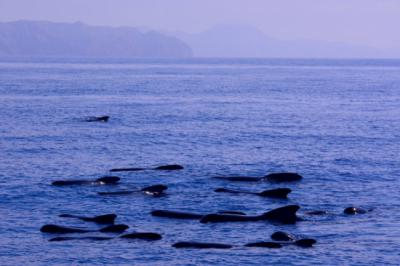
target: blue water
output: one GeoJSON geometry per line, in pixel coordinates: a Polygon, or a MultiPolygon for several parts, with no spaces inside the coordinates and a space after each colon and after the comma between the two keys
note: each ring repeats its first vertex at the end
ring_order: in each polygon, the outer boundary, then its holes
{"type": "Polygon", "coordinates": [[[383,265],[399,265],[400,255],[400,60],[223,60],[215,59],[169,60],[2,58],[0,65],[0,265],[7,265],[207,265],[383,265]],[[164,240],[155,242],[111,240],[102,242],[84,241],[48,242],[50,236],[40,233],[39,228],[46,223],[92,227],[97,226],[57,216],[62,213],[95,215],[114,212],[118,214],[118,222],[130,225],[132,230],[160,232],[164,240]],[[202,224],[197,221],[172,220],[153,217],[148,213],[154,209],[167,209],[207,213],[223,210],[235,210],[256,214],[287,204],[300,204],[300,213],[307,220],[293,225],[274,225],[267,222],[246,223],[202,224]],[[159,183],[169,185],[168,197],[152,198],[141,194],[115,197],[100,197],[95,192],[116,190],[109,187],[54,187],[49,184],[58,179],[96,178],[108,174],[111,168],[153,166],[175,163],[185,165],[185,170],[174,172],[135,172],[118,174],[123,179],[117,188],[136,188],[159,183]],[[303,182],[286,185],[293,190],[288,201],[267,199],[250,195],[231,195],[212,192],[217,186],[258,191],[278,186],[267,183],[235,184],[210,178],[215,175],[261,175],[278,171],[295,171],[305,176],[303,182]],[[313,249],[303,249],[290,246],[277,250],[242,247],[247,242],[268,240],[271,233],[278,230],[318,240],[313,249]],[[170,247],[174,242],[187,240],[235,244],[232,250],[180,250],[170,247]],[[344,208],[352,205],[374,209],[365,215],[347,216],[341,214],[344,208]],[[89,115],[111,115],[110,123],[85,123],[80,120],[89,115]],[[326,209],[330,214],[318,217],[305,216],[304,211],[326,209]]]}

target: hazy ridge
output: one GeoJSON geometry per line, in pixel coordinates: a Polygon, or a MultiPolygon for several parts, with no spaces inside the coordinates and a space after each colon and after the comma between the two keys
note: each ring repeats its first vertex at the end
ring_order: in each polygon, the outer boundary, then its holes
{"type": "Polygon", "coordinates": [[[360,45],[352,45],[343,43],[314,40],[281,40],[272,38],[260,30],[255,27],[244,25],[228,25],[218,25],[200,33],[192,34],[181,32],[176,32],[171,34],[186,42],[192,49],[195,56],[200,57],[265,57],[269,58],[273,57],[300,58],[373,58],[388,57],[388,54],[376,48],[360,45]]]}
{"type": "Polygon", "coordinates": [[[179,39],[154,31],[143,32],[133,27],[120,27],[90,26],[79,22],[75,23],[59,23],[36,21],[18,21],[14,22],[0,23],[0,55],[13,56],[97,56],[130,57],[146,57],[157,58],[170,57],[179,58],[192,56],[191,48],[179,39]]]}

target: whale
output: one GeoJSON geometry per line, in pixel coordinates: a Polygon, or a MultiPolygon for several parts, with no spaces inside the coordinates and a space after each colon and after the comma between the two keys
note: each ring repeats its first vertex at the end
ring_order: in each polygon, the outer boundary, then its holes
{"type": "MultiPolygon", "coordinates": [[[[163,238],[160,234],[148,232],[134,232],[136,233],[125,234],[120,236],[120,238],[131,239],[136,239],[152,241],[159,240],[163,238]]],[[[49,239],[50,242],[59,241],[80,240],[88,240],[99,241],[115,239],[114,237],[93,236],[87,236],[85,237],[57,237],[49,239]]]]}
{"type": "Polygon", "coordinates": [[[308,238],[300,239],[296,239],[296,237],[288,233],[281,231],[277,231],[272,234],[271,237],[272,240],[277,241],[281,244],[293,244],[297,246],[304,247],[311,247],[317,242],[315,241],[317,240],[308,238]]]}
{"type": "Polygon", "coordinates": [[[51,224],[48,224],[41,227],[40,231],[44,233],[64,234],[73,233],[81,233],[98,232],[121,233],[125,231],[125,230],[129,228],[130,227],[124,224],[119,224],[107,226],[98,230],[84,229],[80,228],[68,227],[51,224]]]}
{"type": "Polygon", "coordinates": [[[303,177],[297,173],[285,172],[281,172],[283,173],[272,173],[265,176],[262,178],[272,182],[278,183],[285,182],[293,182],[300,181],[303,177]]]}
{"type": "Polygon", "coordinates": [[[295,241],[295,237],[285,232],[281,231],[276,231],[278,232],[274,232],[271,236],[271,239],[277,241],[295,241]]]}
{"type": "Polygon", "coordinates": [[[60,180],[52,182],[52,185],[57,186],[63,186],[82,185],[110,185],[115,184],[119,182],[120,178],[116,176],[106,176],[93,180],[60,180]]]}
{"type": "Polygon", "coordinates": [[[230,181],[237,182],[259,182],[263,180],[263,177],[259,177],[241,176],[214,176],[213,178],[230,181]]]}
{"type": "Polygon", "coordinates": [[[176,211],[162,210],[153,210],[151,213],[152,216],[169,218],[182,219],[193,219],[197,220],[202,218],[204,215],[205,214],[192,213],[176,211]]]}
{"type": "Polygon", "coordinates": [[[58,216],[61,217],[72,218],[76,218],[84,221],[93,222],[100,224],[114,224],[114,222],[117,216],[116,214],[108,214],[91,217],[80,216],[76,215],[66,214],[62,214],[58,216]]]}
{"type": "Polygon", "coordinates": [[[195,242],[178,242],[172,245],[172,246],[176,248],[187,248],[206,249],[211,249],[209,248],[218,249],[229,249],[233,247],[232,245],[215,243],[211,243],[195,242]]]}
{"type": "Polygon", "coordinates": [[[159,240],[163,239],[161,235],[157,233],[147,232],[135,232],[133,233],[125,234],[120,236],[120,238],[131,239],[138,239],[152,241],[159,240]]]}
{"type": "Polygon", "coordinates": [[[57,237],[49,239],[50,242],[66,241],[73,240],[88,240],[99,241],[110,240],[114,238],[112,237],[105,237],[95,236],[91,236],[89,237],[57,237]]]}
{"type": "Polygon", "coordinates": [[[227,214],[242,215],[246,215],[246,213],[238,211],[231,211],[227,210],[229,211],[218,211],[218,213],[223,214],[227,214]]]}
{"type": "Polygon", "coordinates": [[[164,185],[158,184],[159,185],[154,185],[138,190],[127,190],[123,191],[105,192],[98,192],[99,195],[129,195],[135,193],[144,193],[148,195],[156,196],[160,196],[165,193],[163,192],[168,189],[168,187],[164,185]]]}
{"type": "Polygon", "coordinates": [[[84,120],[87,122],[108,122],[108,121],[110,117],[108,116],[90,116],[92,117],[88,117],[84,120]]]}
{"type": "Polygon", "coordinates": [[[343,212],[346,214],[351,215],[360,214],[364,214],[368,212],[370,210],[362,209],[364,208],[355,207],[351,206],[353,207],[349,207],[345,208],[343,212]]]}
{"type": "Polygon", "coordinates": [[[247,245],[244,246],[249,247],[254,247],[273,248],[280,248],[284,246],[285,245],[293,245],[306,248],[311,247],[316,243],[316,240],[312,239],[302,239],[292,242],[277,242],[263,241],[245,244],[247,245]]]}
{"type": "Polygon", "coordinates": [[[114,168],[109,171],[111,172],[124,172],[137,171],[152,170],[171,171],[180,170],[184,169],[184,167],[180,165],[176,164],[171,164],[173,165],[164,165],[153,168],[140,168],[136,167],[130,168],[114,168]]]}
{"type": "Polygon", "coordinates": [[[202,217],[200,221],[202,223],[210,223],[231,222],[241,222],[260,221],[264,221],[262,220],[277,222],[285,224],[294,224],[298,219],[296,212],[301,208],[297,205],[288,205],[283,207],[277,208],[260,215],[252,216],[248,216],[228,214],[209,214],[202,217]]]}
{"type": "Polygon", "coordinates": [[[231,193],[238,194],[250,194],[257,195],[262,197],[275,198],[283,199],[287,199],[287,195],[291,192],[291,189],[287,188],[280,188],[268,190],[265,190],[261,192],[257,192],[241,191],[223,188],[218,188],[213,191],[218,192],[231,193]]]}
{"type": "Polygon", "coordinates": [[[249,243],[244,246],[249,247],[255,247],[272,248],[281,248],[283,245],[279,243],[274,242],[263,241],[259,242],[249,243]]]}
{"type": "MultiPolygon", "coordinates": [[[[193,213],[177,211],[165,210],[153,210],[151,213],[152,216],[168,218],[181,219],[195,220],[199,220],[208,214],[193,213]]],[[[217,213],[222,214],[242,215],[246,215],[245,213],[237,211],[220,211],[217,213]]]]}
{"type": "Polygon", "coordinates": [[[239,182],[256,182],[267,181],[275,183],[294,182],[300,181],[303,177],[299,174],[298,173],[286,172],[281,172],[279,173],[272,173],[261,177],[249,176],[214,176],[214,178],[228,181],[239,182]]]}

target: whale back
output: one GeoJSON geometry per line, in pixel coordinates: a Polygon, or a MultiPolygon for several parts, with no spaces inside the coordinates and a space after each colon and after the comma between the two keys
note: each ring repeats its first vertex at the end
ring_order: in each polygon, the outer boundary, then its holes
{"type": "Polygon", "coordinates": [[[171,165],[167,165],[159,166],[153,169],[158,170],[170,170],[168,171],[175,170],[180,170],[184,169],[184,167],[180,165],[175,164],[171,165]]]}
{"type": "Polygon", "coordinates": [[[232,245],[223,244],[215,243],[210,243],[192,242],[178,242],[172,245],[172,246],[176,248],[196,248],[201,249],[210,248],[223,249],[227,249],[232,248],[232,245]]]}
{"type": "Polygon", "coordinates": [[[265,219],[280,222],[286,224],[292,224],[296,223],[297,219],[296,212],[301,208],[297,205],[290,205],[282,207],[270,211],[263,214],[262,217],[265,219]]]}
{"type": "Polygon", "coordinates": [[[157,233],[147,232],[137,232],[135,233],[126,234],[119,237],[122,237],[120,238],[134,239],[151,240],[158,240],[162,239],[162,237],[161,235],[157,233]]]}
{"type": "Polygon", "coordinates": [[[174,211],[164,210],[155,210],[151,212],[152,217],[153,216],[170,218],[183,219],[199,219],[203,217],[203,215],[201,214],[190,213],[174,211]]]}
{"type": "Polygon", "coordinates": [[[263,191],[257,194],[264,197],[276,198],[287,199],[287,195],[291,192],[291,189],[287,188],[276,188],[278,189],[267,190],[263,191]]]}
{"type": "Polygon", "coordinates": [[[142,193],[143,192],[154,195],[159,195],[163,193],[165,189],[166,191],[168,188],[167,186],[159,184],[151,186],[141,189],[142,193]]]}
{"type": "Polygon", "coordinates": [[[95,182],[98,182],[106,184],[114,184],[120,181],[120,178],[116,176],[104,176],[95,180],[97,181],[95,182]]]}
{"type": "Polygon", "coordinates": [[[283,182],[291,182],[300,181],[303,177],[297,173],[294,173],[289,172],[285,173],[272,173],[265,176],[263,177],[269,181],[274,182],[278,182],[276,183],[283,182]]]}

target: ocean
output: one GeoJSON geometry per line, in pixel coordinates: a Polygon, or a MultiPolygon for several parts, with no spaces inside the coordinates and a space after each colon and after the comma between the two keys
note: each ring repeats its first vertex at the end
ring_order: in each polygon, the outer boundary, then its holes
{"type": "MultiPolygon", "coordinates": [[[[105,58],[0,58],[0,265],[7,265],[345,265],[398,265],[400,257],[400,60],[320,60],[286,59],[161,59],[157,60],[105,58]],[[98,228],[102,226],[57,216],[63,213],[92,216],[108,213],[117,213],[117,222],[130,225],[129,231],[148,231],[162,234],[163,240],[151,242],[138,240],[80,241],[48,242],[52,236],[40,232],[41,225],[52,224],[98,228]],[[206,214],[224,210],[242,211],[249,214],[259,214],[287,204],[298,204],[301,208],[298,213],[304,220],[290,226],[267,222],[201,224],[195,220],[175,220],[150,216],[150,211],[157,209],[179,210],[206,214]],[[56,187],[51,185],[52,180],[93,179],[110,174],[109,169],[121,167],[153,167],[166,164],[182,164],[186,169],[179,171],[146,171],[113,173],[122,178],[117,186],[90,186],[56,187]],[[287,246],[280,249],[248,248],[244,244],[257,241],[268,241],[274,231],[284,231],[302,237],[314,238],[318,241],[312,249],[287,246]],[[275,172],[297,172],[304,177],[301,182],[277,184],[267,182],[243,183],[214,179],[216,175],[238,175],[261,176],[275,172]],[[292,188],[288,200],[262,198],[254,195],[215,193],[217,187],[256,191],[279,187],[292,188]],[[155,184],[168,185],[167,196],[153,197],[141,193],[111,197],[99,196],[96,192],[140,188],[155,184]],[[215,242],[234,245],[233,249],[221,250],[176,249],[170,246],[177,241],[215,242]],[[355,206],[371,210],[365,214],[344,215],[343,208],[355,206]],[[109,123],[82,121],[86,116],[110,115],[109,123]],[[312,216],[305,213],[314,210],[327,210],[327,215],[312,216]]],[[[108,235],[96,233],[87,235],[108,235]]]]}

